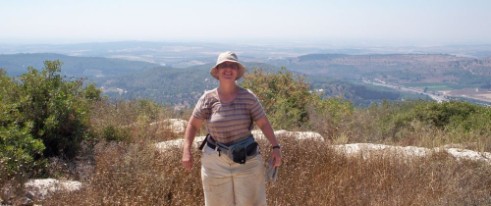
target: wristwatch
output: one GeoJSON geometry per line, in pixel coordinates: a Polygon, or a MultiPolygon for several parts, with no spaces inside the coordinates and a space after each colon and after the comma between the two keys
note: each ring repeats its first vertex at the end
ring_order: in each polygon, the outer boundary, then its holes
{"type": "Polygon", "coordinates": [[[280,149],[281,147],[281,145],[280,144],[272,146],[272,149],[280,149]]]}

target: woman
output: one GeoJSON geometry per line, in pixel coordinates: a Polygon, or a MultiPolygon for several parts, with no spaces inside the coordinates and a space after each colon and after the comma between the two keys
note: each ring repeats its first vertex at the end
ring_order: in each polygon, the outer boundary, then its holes
{"type": "Polygon", "coordinates": [[[219,81],[219,86],[212,90],[206,91],[198,101],[190,118],[185,132],[182,162],[183,166],[187,171],[191,171],[193,164],[193,160],[191,151],[194,138],[203,122],[207,123],[208,135],[203,149],[201,174],[205,199],[205,205],[266,205],[265,182],[265,170],[262,158],[258,152],[257,144],[250,133],[254,123],[259,127],[272,146],[272,158],[274,167],[279,167],[281,163],[281,148],[263,109],[256,96],[251,92],[237,85],[235,81],[243,76],[245,69],[238,59],[235,53],[225,52],[219,55],[215,66],[211,69],[210,74],[219,81]]]}

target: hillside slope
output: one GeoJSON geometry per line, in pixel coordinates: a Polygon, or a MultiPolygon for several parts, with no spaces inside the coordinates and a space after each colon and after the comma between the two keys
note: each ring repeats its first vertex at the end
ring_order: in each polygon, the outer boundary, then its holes
{"type": "Polygon", "coordinates": [[[316,76],[327,76],[336,79],[340,79],[354,81],[358,81],[364,78],[372,79],[376,78],[388,82],[400,84],[445,84],[457,87],[478,87],[487,84],[491,78],[491,62],[490,58],[480,59],[443,54],[385,54],[363,55],[325,54],[309,54],[290,59],[281,63],[293,70],[316,76]]]}
{"type": "Polygon", "coordinates": [[[42,69],[44,60],[59,60],[63,63],[62,68],[62,74],[69,76],[79,77],[96,78],[111,76],[115,76],[127,74],[134,72],[138,72],[160,66],[161,65],[145,62],[135,61],[98,57],[87,57],[69,56],[60,54],[48,53],[21,53],[17,54],[10,54],[0,55],[0,67],[6,70],[9,75],[17,76],[27,71],[27,67],[31,66],[37,69],[42,69]]]}

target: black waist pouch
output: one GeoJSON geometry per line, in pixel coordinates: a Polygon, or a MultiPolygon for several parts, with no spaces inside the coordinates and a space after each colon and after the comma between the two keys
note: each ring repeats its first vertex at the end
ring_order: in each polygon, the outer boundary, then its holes
{"type": "Polygon", "coordinates": [[[212,148],[217,150],[221,154],[226,154],[232,161],[236,163],[243,164],[248,160],[253,158],[259,153],[258,148],[258,143],[253,139],[255,138],[251,135],[245,139],[241,141],[235,143],[231,145],[226,145],[217,142],[208,134],[200,147],[201,150],[204,145],[204,142],[207,142],[212,145],[212,148]]]}
{"type": "Polygon", "coordinates": [[[246,163],[246,159],[247,161],[248,157],[252,157],[256,155],[257,153],[258,142],[253,142],[247,145],[241,146],[243,145],[239,145],[232,148],[232,160],[237,163],[242,164],[246,163]]]}

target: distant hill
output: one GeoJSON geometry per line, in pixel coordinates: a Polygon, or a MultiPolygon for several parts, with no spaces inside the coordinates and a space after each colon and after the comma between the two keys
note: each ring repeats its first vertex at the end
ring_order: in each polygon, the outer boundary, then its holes
{"type": "Polygon", "coordinates": [[[43,64],[45,60],[58,60],[62,61],[62,75],[71,76],[93,78],[122,75],[142,71],[160,66],[161,65],[146,62],[117,59],[98,57],[83,57],[69,56],[60,54],[48,53],[20,53],[18,54],[12,54],[0,55],[0,67],[6,70],[9,75],[13,76],[17,76],[27,71],[27,67],[31,66],[39,70],[43,68],[43,64]]]}
{"type": "Polygon", "coordinates": [[[442,54],[385,54],[363,55],[325,54],[310,54],[288,59],[289,60],[279,63],[292,70],[315,76],[323,76],[335,79],[358,82],[363,78],[367,78],[372,79],[376,78],[384,81],[403,85],[408,84],[412,85],[417,84],[444,84],[451,88],[479,87],[488,84],[491,80],[491,58],[486,58],[480,59],[442,54]]]}
{"type": "MultiPolygon", "coordinates": [[[[262,63],[247,62],[255,57],[249,57],[244,63],[250,72],[256,67],[268,71],[273,72],[284,66],[290,71],[305,76],[306,81],[311,84],[312,90],[321,91],[323,95],[341,97],[351,100],[355,105],[364,106],[384,100],[392,100],[396,101],[411,98],[428,98],[420,94],[413,93],[367,84],[365,80],[382,82],[409,87],[416,87],[422,90],[454,90],[464,88],[479,88],[484,91],[491,88],[491,58],[485,58],[479,59],[442,54],[383,54],[361,55],[333,54],[308,54],[303,56],[267,60],[262,63]]],[[[0,68],[4,68],[10,76],[16,76],[26,72],[29,65],[41,70],[44,60],[59,60],[63,62],[61,73],[69,77],[82,77],[102,88],[105,94],[115,99],[150,99],[162,104],[192,106],[203,92],[217,86],[217,81],[209,75],[209,70],[213,65],[213,60],[204,61],[199,65],[182,68],[163,66],[152,63],[100,57],[86,57],[72,56],[50,53],[40,53],[36,54],[18,54],[0,55],[0,68]]],[[[182,56],[183,62],[195,60],[196,56],[182,56]]]]}

